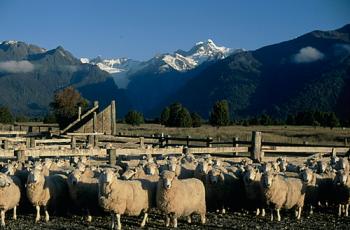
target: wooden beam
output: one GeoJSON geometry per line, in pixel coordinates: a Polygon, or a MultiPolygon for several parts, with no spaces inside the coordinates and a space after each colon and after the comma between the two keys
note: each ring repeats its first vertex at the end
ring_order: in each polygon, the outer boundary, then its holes
{"type": "Polygon", "coordinates": [[[349,151],[350,150],[349,146],[348,148],[342,147],[334,147],[336,148],[328,147],[312,147],[304,146],[306,147],[290,146],[291,147],[285,146],[262,146],[262,150],[265,152],[269,152],[271,153],[276,152],[304,153],[315,153],[319,152],[326,153],[330,153],[334,150],[333,149],[338,153],[345,153],[349,151]]]}
{"type": "Polygon", "coordinates": [[[40,140],[35,140],[35,143],[38,144],[43,144],[58,143],[71,143],[71,139],[38,139],[40,140]]]}
{"type": "Polygon", "coordinates": [[[117,134],[116,127],[116,104],[114,100],[112,100],[111,105],[111,133],[112,135],[116,135],[117,134]]]}
{"type": "Polygon", "coordinates": [[[70,136],[89,136],[94,135],[92,136],[97,135],[104,135],[104,133],[96,133],[98,132],[94,133],[95,132],[91,133],[77,133],[73,132],[75,133],[68,133],[65,135],[70,136]]]}
{"type": "Polygon", "coordinates": [[[24,135],[28,133],[25,131],[0,131],[0,135],[24,135]]]}

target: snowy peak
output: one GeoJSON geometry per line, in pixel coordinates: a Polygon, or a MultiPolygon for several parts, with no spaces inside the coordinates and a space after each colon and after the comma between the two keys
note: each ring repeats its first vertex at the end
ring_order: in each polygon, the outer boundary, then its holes
{"type": "Polygon", "coordinates": [[[79,60],[83,63],[87,63],[97,65],[99,68],[112,74],[117,73],[125,72],[131,70],[132,68],[137,66],[137,65],[141,62],[130,59],[125,58],[109,59],[103,59],[99,56],[95,58],[90,60],[87,58],[82,58],[79,60]]]}
{"type": "Polygon", "coordinates": [[[208,61],[212,61],[219,60],[225,58],[236,51],[229,48],[218,46],[210,39],[206,40],[208,41],[202,42],[197,42],[193,48],[188,51],[178,50],[174,54],[170,55],[166,55],[166,59],[162,58],[169,66],[178,71],[187,71],[194,68],[203,63],[208,61]],[[171,56],[172,58],[168,57],[171,56]]]}

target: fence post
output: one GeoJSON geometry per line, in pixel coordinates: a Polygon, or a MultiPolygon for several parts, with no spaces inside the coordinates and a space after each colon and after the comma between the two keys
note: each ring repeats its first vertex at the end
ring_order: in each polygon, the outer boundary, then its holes
{"type": "Polygon", "coordinates": [[[9,141],[8,140],[4,140],[3,143],[3,147],[5,150],[9,149],[9,141]]]}
{"type": "Polygon", "coordinates": [[[107,149],[107,154],[109,158],[109,164],[112,166],[116,165],[116,159],[117,161],[116,153],[116,149],[107,149]]]}
{"type": "Polygon", "coordinates": [[[172,136],[168,135],[166,135],[165,138],[165,142],[167,147],[170,143],[170,140],[168,139],[172,136]]]}
{"type": "Polygon", "coordinates": [[[16,150],[15,149],[14,154],[17,159],[17,161],[22,162],[26,161],[27,159],[28,161],[28,156],[27,158],[25,150],[16,150]]]}
{"type": "Polygon", "coordinates": [[[112,135],[116,135],[116,105],[115,100],[112,100],[111,105],[111,133],[112,135]]]}
{"type": "Polygon", "coordinates": [[[144,149],[145,147],[144,141],[144,137],[140,137],[140,148],[144,149]]]}
{"type": "Polygon", "coordinates": [[[159,139],[159,146],[162,147],[160,148],[165,147],[165,140],[164,133],[161,133],[161,135],[159,139]]]}
{"type": "Polygon", "coordinates": [[[261,162],[262,160],[262,153],[261,149],[262,139],[262,133],[258,131],[253,131],[252,134],[252,140],[251,153],[251,157],[253,161],[257,162],[261,162]]]}
{"type": "Polygon", "coordinates": [[[211,143],[213,139],[211,137],[207,137],[206,144],[207,147],[212,147],[212,143],[211,143]]]}
{"type": "Polygon", "coordinates": [[[186,143],[187,147],[191,146],[190,145],[190,140],[191,136],[187,136],[186,143]]]}
{"type": "Polygon", "coordinates": [[[94,146],[95,142],[94,144],[95,141],[94,140],[94,135],[88,135],[88,145],[92,146],[93,148],[94,146]]]}
{"type": "Polygon", "coordinates": [[[78,110],[78,119],[81,120],[81,117],[82,109],[79,105],[78,110]]]}
{"type": "Polygon", "coordinates": [[[344,142],[345,146],[348,146],[348,139],[349,138],[345,137],[344,142]]]}
{"type": "Polygon", "coordinates": [[[335,148],[332,148],[332,152],[331,155],[332,157],[336,157],[336,153],[337,153],[335,148]]]}
{"type": "Polygon", "coordinates": [[[35,138],[33,137],[31,138],[30,139],[30,148],[35,148],[36,146],[35,138]]]}
{"type": "Polygon", "coordinates": [[[75,136],[71,136],[71,149],[76,149],[76,137],[75,136]]]}
{"type": "MultiPolygon", "coordinates": [[[[234,137],[233,143],[234,145],[234,147],[238,148],[239,146],[239,144],[237,143],[239,139],[238,137],[234,137]]],[[[237,151],[233,154],[236,156],[238,156],[238,151],[237,151]]]]}

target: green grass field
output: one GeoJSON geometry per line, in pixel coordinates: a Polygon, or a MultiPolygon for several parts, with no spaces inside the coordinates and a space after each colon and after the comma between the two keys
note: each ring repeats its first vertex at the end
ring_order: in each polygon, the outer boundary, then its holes
{"type": "Polygon", "coordinates": [[[252,131],[261,131],[263,134],[263,141],[289,143],[302,143],[307,142],[310,144],[314,144],[341,145],[345,145],[345,138],[347,138],[350,145],[350,128],[334,128],[332,129],[328,128],[304,126],[230,126],[217,128],[207,125],[197,128],[170,128],[157,124],[145,124],[138,126],[132,126],[125,124],[117,124],[117,132],[119,133],[130,135],[148,135],[164,133],[166,135],[170,135],[174,137],[184,137],[189,136],[199,138],[213,137],[214,141],[220,140],[223,141],[229,141],[236,137],[240,140],[251,140],[251,135],[252,131]]]}

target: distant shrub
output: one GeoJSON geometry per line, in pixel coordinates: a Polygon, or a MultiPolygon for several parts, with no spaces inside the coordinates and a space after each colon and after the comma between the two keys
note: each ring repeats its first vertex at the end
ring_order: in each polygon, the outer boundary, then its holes
{"type": "Polygon", "coordinates": [[[135,126],[139,126],[139,125],[144,123],[144,119],[143,114],[137,111],[129,111],[125,116],[125,122],[128,124],[135,126]]]}
{"type": "Polygon", "coordinates": [[[202,119],[198,113],[193,112],[192,114],[191,112],[192,126],[193,127],[200,127],[202,124],[202,119]]]}

